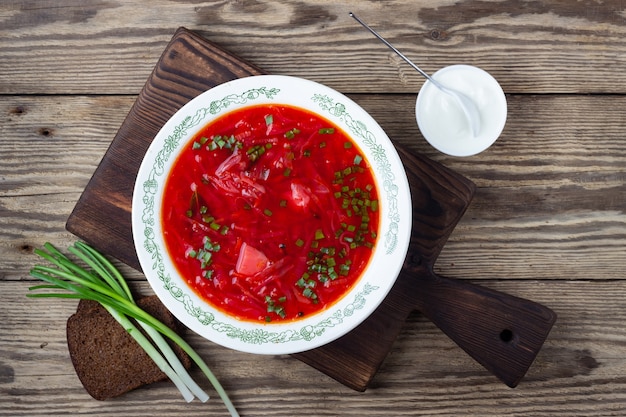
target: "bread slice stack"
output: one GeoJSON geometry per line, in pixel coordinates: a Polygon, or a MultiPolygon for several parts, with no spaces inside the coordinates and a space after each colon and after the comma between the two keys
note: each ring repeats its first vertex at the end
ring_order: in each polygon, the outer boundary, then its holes
{"type": "MultiPolygon", "coordinates": [[[[167,378],[165,374],[159,370],[152,360],[118,322],[97,302],[88,300],[80,300],[77,310],[67,321],[67,342],[72,363],[83,386],[92,397],[98,400],[104,400],[116,397],[132,390],[167,378]]],[[[149,296],[137,300],[138,306],[155,317],[178,333],[182,332],[182,327],[156,296],[149,296]]],[[[190,368],[191,362],[188,356],[177,346],[172,347],[186,368],[190,368]]]]}

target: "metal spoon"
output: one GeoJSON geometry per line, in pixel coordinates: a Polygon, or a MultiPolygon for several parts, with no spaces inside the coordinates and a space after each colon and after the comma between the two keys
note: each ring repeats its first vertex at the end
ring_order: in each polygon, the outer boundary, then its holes
{"type": "Polygon", "coordinates": [[[373,29],[365,23],[353,13],[349,11],[349,15],[391,49],[399,56],[416,70],[441,91],[454,98],[463,111],[471,127],[472,132],[475,138],[477,136],[480,130],[480,114],[474,102],[467,96],[459,92],[446,87],[434,79],[420,68],[373,29]]]}

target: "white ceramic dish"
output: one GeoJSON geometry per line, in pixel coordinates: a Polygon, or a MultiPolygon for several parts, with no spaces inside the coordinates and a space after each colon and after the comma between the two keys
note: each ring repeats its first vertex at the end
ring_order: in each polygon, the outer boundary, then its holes
{"type": "Polygon", "coordinates": [[[442,92],[429,81],[425,82],[420,91],[416,103],[416,117],[419,128],[423,136],[434,148],[448,155],[465,157],[475,155],[488,149],[499,137],[505,125],[507,116],[507,104],[505,95],[497,80],[484,70],[476,67],[465,65],[453,65],[441,69],[434,74],[433,78],[445,86],[461,93],[472,99],[477,106],[481,118],[480,123],[481,127],[478,135],[474,136],[471,131],[470,126],[462,111],[453,98],[442,92]]]}
{"type": "Polygon", "coordinates": [[[394,147],[382,129],[368,113],[347,97],[330,88],[311,81],[287,76],[264,75],[240,79],[217,86],[196,97],[178,111],[162,128],[149,148],[142,162],[135,185],[132,206],[133,239],[142,268],[154,291],[168,309],[185,325],[202,336],[218,344],[241,351],[260,354],[286,354],[309,350],[333,341],[353,329],[372,313],[383,300],[393,285],[402,266],[407,252],[411,228],[411,204],[409,187],[402,163],[394,147]],[[359,280],[347,295],[326,310],[298,321],[286,323],[256,323],[241,321],[226,315],[198,297],[178,274],[165,248],[160,217],[163,186],[171,167],[182,147],[189,142],[196,132],[213,119],[237,108],[264,103],[288,104],[313,111],[338,125],[357,143],[374,169],[380,201],[381,224],[372,260],[359,280]]]}

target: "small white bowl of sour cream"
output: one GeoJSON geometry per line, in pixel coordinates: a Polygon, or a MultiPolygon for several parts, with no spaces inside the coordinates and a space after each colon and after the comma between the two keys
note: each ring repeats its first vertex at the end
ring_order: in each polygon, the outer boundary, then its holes
{"type": "Polygon", "coordinates": [[[487,149],[497,140],[505,126],[507,115],[507,104],[505,94],[496,79],[487,72],[477,67],[466,65],[452,65],[438,70],[432,77],[446,87],[463,94],[470,98],[477,106],[480,116],[480,128],[475,136],[472,131],[470,124],[462,110],[454,98],[438,89],[432,82],[426,81],[419,92],[416,103],[416,117],[419,129],[426,140],[439,151],[449,155],[462,157],[475,155],[487,149]]]}

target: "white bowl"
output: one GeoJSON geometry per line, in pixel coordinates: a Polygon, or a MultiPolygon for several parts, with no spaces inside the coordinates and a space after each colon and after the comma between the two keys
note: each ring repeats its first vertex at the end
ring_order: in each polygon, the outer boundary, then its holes
{"type": "Polygon", "coordinates": [[[434,148],[448,155],[465,157],[475,155],[489,148],[499,137],[505,125],[507,116],[507,104],[505,94],[496,79],[484,70],[473,66],[465,65],[453,65],[438,70],[432,77],[448,88],[452,89],[465,95],[474,101],[480,114],[480,130],[476,136],[473,135],[470,126],[461,109],[452,97],[442,92],[430,80],[424,83],[418,95],[415,109],[418,126],[424,137],[434,148]]]}
{"type": "Polygon", "coordinates": [[[133,238],[142,269],[154,291],[166,307],[185,325],[205,338],[229,348],[257,354],[287,354],[305,351],[328,343],[349,332],[369,316],[385,298],[397,278],[405,258],[410,237],[412,216],[409,186],[401,161],[393,145],[382,129],[368,113],[347,97],[330,88],[311,81],[287,76],[265,75],[240,79],[222,84],[203,93],[182,107],[162,128],[149,148],[142,162],[135,185],[132,206],[133,238]],[[306,318],[290,322],[256,323],[237,319],[224,313],[199,297],[179,275],[166,249],[162,234],[161,209],[164,182],[179,152],[201,128],[214,119],[232,110],[247,106],[266,103],[285,104],[306,109],[322,116],[344,130],[361,149],[373,168],[379,194],[380,227],[373,255],[364,273],[345,296],[325,310],[306,318]]]}

